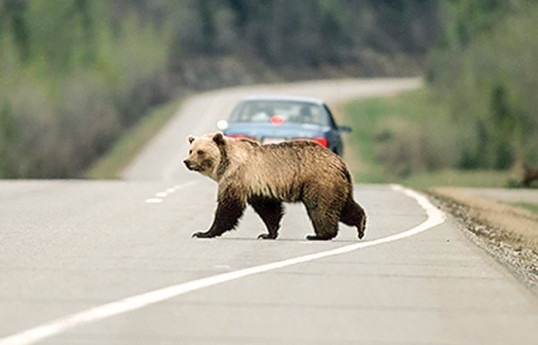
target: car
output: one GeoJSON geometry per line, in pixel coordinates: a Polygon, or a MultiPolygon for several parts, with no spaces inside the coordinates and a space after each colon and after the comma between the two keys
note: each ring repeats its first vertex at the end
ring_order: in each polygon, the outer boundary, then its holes
{"type": "Polygon", "coordinates": [[[263,144],[279,143],[286,140],[305,139],[312,140],[341,156],[343,152],[343,144],[341,136],[342,132],[350,132],[351,128],[347,126],[337,126],[329,108],[321,99],[298,97],[258,96],[256,97],[248,97],[239,102],[232,112],[228,120],[222,120],[217,123],[217,127],[228,137],[237,138],[245,138],[257,141],[263,144]]]}

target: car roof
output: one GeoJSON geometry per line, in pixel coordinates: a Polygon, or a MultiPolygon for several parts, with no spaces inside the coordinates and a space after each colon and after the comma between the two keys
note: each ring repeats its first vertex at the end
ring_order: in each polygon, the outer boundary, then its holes
{"type": "Polygon", "coordinates": [[[324,105],[324,101],[320,99],[316,98],[306,97],[282,96],[268,95],[260,95],[258,96],[252,96],[246,97],[241,100],[242,102],[249,101],[291,101],[300,102],[313,103],[319,105],[324,105]]]}

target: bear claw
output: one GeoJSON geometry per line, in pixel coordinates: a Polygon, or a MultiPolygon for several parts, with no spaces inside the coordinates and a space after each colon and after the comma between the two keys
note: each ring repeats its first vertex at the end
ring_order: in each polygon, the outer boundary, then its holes
{"type": "Polygon", "coordinates": [[[264,233],[262,234],[261,234],[256,238],[261,239],[276,239],[276,237],[278,236],[274,235],[264,233]]]}
{"type": "Polygon", "coordinates": [[[192,234],[191,238],[210,238],[214,237],[213,235],[209,234],[206,232],[197,232],[193,234],[192,234]]]}
{"type": "Polygon", "coordinates": [[[317,241],[324,240],[330,240],[335,236],[323,236],[313,235],[309,235],[305,238],[308,240],[319,240],[317,241]]]}

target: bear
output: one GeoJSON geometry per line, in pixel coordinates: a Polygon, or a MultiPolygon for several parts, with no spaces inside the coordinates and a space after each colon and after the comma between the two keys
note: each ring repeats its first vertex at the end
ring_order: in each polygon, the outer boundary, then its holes
{"type": "Polygon", "coordinates": [[[359,240],[363,238],[365,232],[366,216],[364,209],[354,201],[352,179],[346,165],[339,156],[315,142],[307,139],[291,140],[273,144],[262,144],[249,139],[238,139],[227,137],[220,132],[203,135],[199,137],[189,136],[190,148],[188,158],[183,162],[188,170],[200,173],[218,182],[217,207],[211,227],[207,231],[194,233],[191,237],[204,238],[213,238],[235,228],[248,203],[260,217],[269,232],[258,235],[262,239],[276,239],[283,214],[283,202],[303,202],[316,234],[307,236],[307,240],[329,240],[334,238],[338,231],[338,221],[357,228],[359,240]]]}

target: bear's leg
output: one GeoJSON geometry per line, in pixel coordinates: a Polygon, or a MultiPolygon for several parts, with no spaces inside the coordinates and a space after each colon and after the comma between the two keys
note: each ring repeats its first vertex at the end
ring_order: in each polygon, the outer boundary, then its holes
{"type": "Polygon", "coordinates": [[[260,234],[257,238],[268,239],[273,239],[277,238],[278,234],[278,230],[280,226],[280,222],[283,215],[282,203],[276,200],[266,199],[254,199],[249,202],[255,211],[261,218],[266,226],[268,230],[268,234],[260,234]]]}
{"type": "Polygon", "coordinates": [[[308,240],[329,240],[333,238],[337,235],[338,229],[338,214],[334,212],[334,210],[329,207],[324,207],[323,204],[309,203],[305,203],[306,209],[307,207],[307,212],[314,228],[315,235],[309,235],[305,238],[308,240]]]}
{"type": "Polygon", "coordinates": [[[340,217],[340,221],[347,225],[357,227],[358,234],[358,238],[361,239],[364,237],[365,228],[366,220],[366,215],[364,209],[351,198],[349,198],[346,204],[341,213],[340,217]]]}
{"type": "Polygon", "coordinates": [[[218,204],[215,214],[214,220],[209,230],[205,232],[198,232],[193,234],[192,237],[205,238],[210,238],[220,236],[225,232],[234,228],[242,215],[246,205],[240,199],[228,196],[225,194],[220,194],[218,204]]]}

